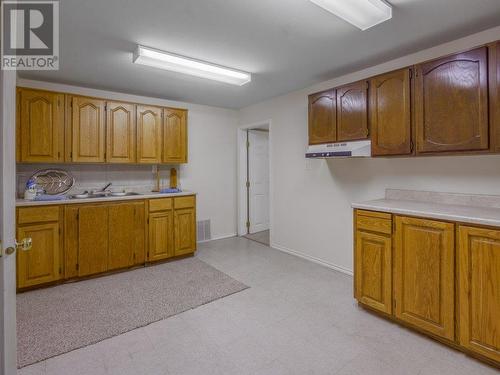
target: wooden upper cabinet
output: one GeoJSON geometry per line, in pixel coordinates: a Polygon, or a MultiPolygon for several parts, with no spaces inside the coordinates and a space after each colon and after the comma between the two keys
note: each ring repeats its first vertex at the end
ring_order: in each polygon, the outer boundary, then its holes
{"type": "Polygon", "coordinates": [[[422,330],[449,340],[454,340],[455,326],[455,263],[454,224],[450,223],[414,218],[396,216],[394,281],[395,314],[397,318],[410,324],[422,330]]]}
{"type": "Polygon", "coordinates": [[[347,85],[337,89],[337,141],[345,141],[366,139],[369,135],[368,124],[368,105],[367,101],[368,89],[368,84],[365,80],[347,85]]]}
{"type": "Polygon", "coordinates": [[[88,162],[92,163],[105,162],[105,101],[88,97],[74,96],[70,97],[71,115],[72,144],[71,153],[71,160],[74,162],[88,162]]]}
{"type": "Polygon", "coordinates": [[[59,162],[63,160],[64,154],[64,94],[29,89],[19,88],[17,98],[19,101],[18,106],[19,120],[18,131],[18,146],[20,146],[20,161],[25,162],[59,162]]]}
{"type": "Polygon", "coordinates": [[[138,105],[137,109],[137,161],[140,163],[149,163],[158,164],[162,162],[162,108],[156,107],[138,105]]]}
{"type": "Polygon", "coordinates": [[[411,88],[411,69],[407,68],[372,78],[370,84],[370,124],[372,143],[372,156],[400,155],[407,155],[412,153],[412,143],[411,88]]]}
{"type": "Polygon", "coordinates": [[[187,163],[187,110],[164,108],[163,119],[164,123],[163,130],[163,163],[187,163]]]}
{"type": "Polygon", "coordinates": [[[106,127],[107,131],[106,162],[115,163],[136,163],[136,124],[135,105],[130,103],[112,102],[107,102],[106,107],[106,127]]]}
{"type": "Polygon", "coordinates": [[[336,90],[330,90],[320,93],[309,95],[308,115],[309,119],[308,121],[309,143],[311,145],[317,144],[332,143],[337,140],[336,111],[336,90]]]}
{"type": "Polygon", "coordinates": [[[460,316],[459,321],[460,326],[459,333],[460,344],[470,350],[478,353],[500,363],[500,234],[499,230],[461,226],[459,226],[459,278],[458,295],[460,316]]]}
{"type": "Polygon", "coordinates": [[[483,47],[416,66],[415,98],[415,116],[417,135],[417,153],[423,153],[454,151],[472,151],[485,150],[489,148],[488,115],[488,66],[487,48],[483,47]]]}
{"type": "Polygon", "coordinates": [[[490,68],[490,100],[491,118],[490,122],[493,136],[494,137],[493,150],[495,152],[500,152],[500,41],[496,45],[490,46],[491,65],[490,68]]]}
{"type": "Polygon", "coordinates": [[[391,235],[392,223],[390,214],[378,214],[381,216],[365,216],[358,211],[356,216],[355,261],[355,296],[359,302],[374,309],[388,314],[392,314],[392,239],[391,235]]]}

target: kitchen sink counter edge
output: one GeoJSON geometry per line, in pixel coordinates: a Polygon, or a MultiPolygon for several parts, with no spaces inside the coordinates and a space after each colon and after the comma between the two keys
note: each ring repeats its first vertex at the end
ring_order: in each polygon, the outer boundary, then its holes
{"type": "Polygon", "coordinates": [[[119,201],[138,200],[162,198],[166,198],[197,195],[197,193],[188,191],[184,191],[179,193],[162,193],[156,192],[140,193],[136,195],[120,196],[97,197],[76,199],[68,199],[44,201],[36,201],[20,199],[16,199],[16,207],[38,206],[55,205],[80,204],[83,203],[110,202],[119,201]]]}

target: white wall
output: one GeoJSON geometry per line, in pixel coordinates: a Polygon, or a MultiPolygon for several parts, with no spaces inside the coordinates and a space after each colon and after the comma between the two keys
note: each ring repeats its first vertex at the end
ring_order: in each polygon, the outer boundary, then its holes
{"type": "MultiPolygon", "coordinates": [[[[211,219],[211,232],[213,238],[236,235],[236,131],[238,120],[238,111],[166,100],[73,86],[19,79],[18,86],[44,89],[148,104],[184,108],[188,108],[188,164],[180,166],[179,180],[182,189],[197,192],[197,220],[211,219]]],[[[81,186],[103,186],[106,181],[113,182],[115,186],[142,186],[147,188],[152,186],[153,178],[150,166],[131,165],[131,166],[82,165],[76,166],[58,165],[73,172],[81,186]]],[[[20,182],[31,171],[41,166],[37,165],[22,166],[18,165],[18,169],[21,174],[20,182]]],[[[167,167],[162,167],[162,178],[168,177],[167,167]]]]}
{"type": "Polygon", "coordinates": [[[472,193],[500,194],[500,156],[436,157],[424,158],[370,159],[347,159],[306,161],[304,155],[308,143],[307,126],[307,95],[312,93],[444,55],[500,39],[500,26],[471,36],[358,72],[335,79],[245,108],[240,111],[240,124],[244,125],[268,119],[272,119],[271,134],[272,205],[271,222],[273,246],[323,263],[347,272],[352,272],[352,217],[351,202],[383,197],[385,188],[395,188],[472,193]]]}

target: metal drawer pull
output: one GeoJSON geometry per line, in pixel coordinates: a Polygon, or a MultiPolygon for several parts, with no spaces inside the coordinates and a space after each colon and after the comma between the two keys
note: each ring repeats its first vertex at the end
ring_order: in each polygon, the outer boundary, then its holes
{"type": "Polygon", "coordinates": [[[16,248],[19,250],[25,251],[29,251],[32,247],[32,238],[30,238],[28,237],[21,240],[21,242],[17,242],[16,240],[16,248]]]}

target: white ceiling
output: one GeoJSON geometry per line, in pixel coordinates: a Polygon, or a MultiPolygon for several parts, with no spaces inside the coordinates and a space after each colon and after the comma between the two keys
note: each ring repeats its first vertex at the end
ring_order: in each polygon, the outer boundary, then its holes
{"type": "Polygon", "coordinates": [[[500,25],[500,0],[389,0],[394,7],[392,20],[363,32],[306,0],[61,0],[61,47],[60,70],[51,72],[20,72],[20,77],[52,81],[222,107],[239,108],[331,78],[495,26],[500,25]],[[254,73],[252,82],[242,87],[233,86],[132,64],[132,54],[137,44],[156,48],[254,73]]]}

